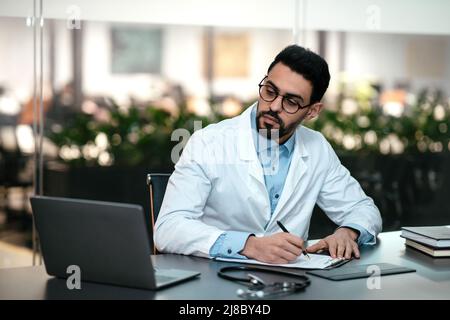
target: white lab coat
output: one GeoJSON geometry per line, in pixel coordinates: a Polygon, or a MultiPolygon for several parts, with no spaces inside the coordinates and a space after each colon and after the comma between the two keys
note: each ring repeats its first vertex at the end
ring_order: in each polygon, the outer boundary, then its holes
{"type": "Polygon", "coordinates": [[[275,211],[271,214],[269,197],[264,182],[263,170],[257,155],[252,136],[251,113],[254,104],[237,117],[214,124],[195,132],[189,140],[170,178],[155,229],[154,240],[158,251],[208,257],[210,248],[221,234],[228,230],[249,232],[259,236],[269,235],[281,231],[275,221],[281,220],[289,231],[307,240],[311,216],[315,202],[319,205],[332,221],[339,225],[354,223],[364,228],[375,237],[381,230],[382,224],[380,214],[372,199],[366,196],[359,184],[341,164],[335,153],[322,134],[302,126],[296,129],[295,145],[290,166],[283,190],[275,211]]]}

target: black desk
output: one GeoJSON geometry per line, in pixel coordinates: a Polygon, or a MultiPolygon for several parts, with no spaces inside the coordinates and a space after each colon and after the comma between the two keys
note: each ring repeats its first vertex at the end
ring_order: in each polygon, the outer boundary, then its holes
{"type": "MultiPolygon", "coordinates": [[[[180,299],[239,299],[235,291],[243,286],[218,278],[216,273],[220,267],[231,264],[194,257],[168,254],[152,256],[155,265],[164,268],[170,267],[197,270],[201,272],[200,278],[155,292],[150,291],[82,282],[82,290],[67,290],[65,280],[53,278],[47,275],[43,266],[0,270],[0,299],[180,299]]],[[[400,232],[389,232],[380,234],[378,244],[372,247],[364,247],[361,251],[362,259],[352,261],[347,264],[391,263],[416,269],[415,273],[381,276],[381,289],[368,290],[367,285],[367,279],[358,279],[335,282],[310,275],[311,284],[306,291],[282,299],[431,299],[450,299],[450,258],[435,259],[409,248],[405,248],[404,239],[399,237],[400,232]]],[[[298,269],[299,274],[304,272],[298,269]]]]}

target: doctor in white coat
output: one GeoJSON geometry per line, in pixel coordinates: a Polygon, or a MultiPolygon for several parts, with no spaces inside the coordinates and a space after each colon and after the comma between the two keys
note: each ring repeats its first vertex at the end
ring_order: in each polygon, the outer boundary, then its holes
{"type": "Polygon", "coordinates": [[[170,178],[156,224],[154,238],[157,249],[162,252],[211,257],[249,258],[271,263],[286,263],[294,260],[306,250],[311,253],[327,249],[332,257],[359,258],[358,245],[374,244],[382,224],[380,214],[372,199],[365,195],[359,184],[341,163],[333,150],[322,134],[302,126],[302,122],[318,116],[323,107],[321,100],[328,86],[330,77],[327,63],[318,55],[297,45],[291,45],[280,52],[271,64],[266,75],[259,84],[259,100],[238,116],[209,126],[195,132],[189,140],[170,178]],[[335,232],[312,246],[305,248],[311,216],[316,203],[338,227],[335,232]],[[282,232],[276,221],[281,221],[290,233],[282,232]]]}

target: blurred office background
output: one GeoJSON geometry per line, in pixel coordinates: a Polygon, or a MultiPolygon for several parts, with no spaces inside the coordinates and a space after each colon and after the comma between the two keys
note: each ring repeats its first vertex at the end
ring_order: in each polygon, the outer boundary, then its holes
{"type": "MultiPolygon", "coordinates": [[[[147,172],[172,172],[171,151],[179,141],[170,138],[175,129],[184,128],[192,133],[201,121],[201,127],[238,114],[257,99],[259,83],[276,53],[289,44],[296,43],[316,51],[328,61],[332,78],[325,100],[326,108],[319,119],[306,125],[322,132],[331,142],[342,161],[380,208],[385,231],[396,230],[405,225],[425,225],[450,224],[450,132],[450,21],[446,15],[450,10],[450,3],[445,0],[381,0],[365,1],[299,0],[231,1],[209,0],[131,0],[126,2],[117,0],[1,0],[0,5],[0,267],[30,265],[33,246],[32,218],[28,198],[32,193],[142,204],[147,213],[149,208],[145,177],[147,172]],[[44,117],[38,118],[40,108],[44,117]]],[[[318,208],[311,224],[310,237],[315,238],[325,236],[335,228],[318,208]]]]}

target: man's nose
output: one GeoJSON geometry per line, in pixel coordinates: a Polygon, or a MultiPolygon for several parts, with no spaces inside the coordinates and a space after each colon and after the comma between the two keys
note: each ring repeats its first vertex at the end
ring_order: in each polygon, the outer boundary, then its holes
{"type": "Polygon", "coordinates": [[[274,112],[278,112],[277,113],[281,112],[282,108],[283,98],[280,94],[270,105],[270,109],[274,112]]]}

